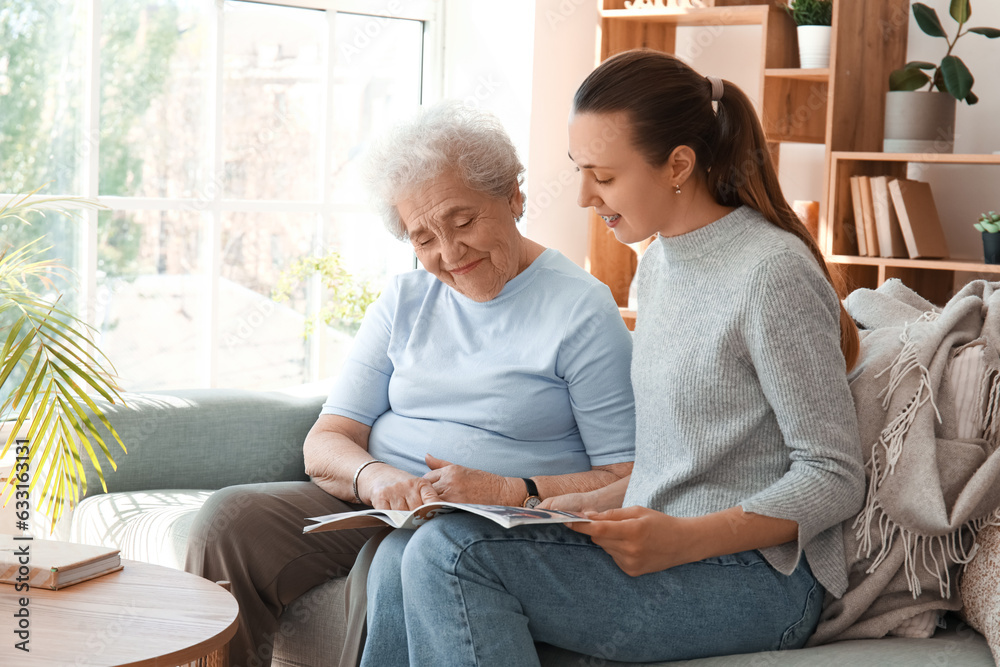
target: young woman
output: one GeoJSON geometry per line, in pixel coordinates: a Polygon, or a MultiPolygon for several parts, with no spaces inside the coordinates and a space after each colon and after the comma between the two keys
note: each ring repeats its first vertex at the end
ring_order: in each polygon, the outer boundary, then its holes
{"type": "Polygon", "coordinates": [[[543,506],[588,512],[591,523],[506,530],[465,514],[440,517],[417,530],[410,541],[387,539],[378,552],[369,579],[370,605],[366,665],[538,665],[534,642],[544,642],[608,660],[648,662],[801,647],[816,626],[825,591],[840,597],[848,584],[839,523],[861,509],[864,477],[855,412],[845,373],[857,357],[858,333],[841,306],[820,252],[783,197],[758,119],[746,95],[731,83],[698,74],[675,57],[651,51],[631,51],[607,60],[585,80],[575,96],[569,131],[569,152],[581,173],[580,205],[594,208],[623,243],[656,236],[639,267],[639,307],[631,375],[636,401],[636,461],[630,477],[593,492],[548,498],[543,506]]]}

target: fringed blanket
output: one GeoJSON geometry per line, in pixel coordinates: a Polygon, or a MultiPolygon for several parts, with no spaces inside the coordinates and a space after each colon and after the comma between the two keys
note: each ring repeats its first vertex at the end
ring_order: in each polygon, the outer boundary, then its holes
{"type": "Polygon", "coordinates": [[[977,281],[969,284],[940,310],[896,280],[889,280],[877,290],[857,290],[849,296],[844,305],[861,329],[861,359],[849,377],[857,411],[868,480],[866,504],[854,520],[844,523],[844,539],[849,571],[849,589],[839,601],[829,596],[810,646],[838,640],[882,637],[907,620],[928,610],[956,610],[962,606],[956,583],[960,568],[975,555],[975,535],[982,526],[1000,522],[1000,455],[997,451],[1000,409],[1000,283],[977,281]],[[956,353],[971,346],[982,346],[983,355],[977,379],[981,439],[959,439],[955,419],[955,389],[948,366],[956,353]]]}

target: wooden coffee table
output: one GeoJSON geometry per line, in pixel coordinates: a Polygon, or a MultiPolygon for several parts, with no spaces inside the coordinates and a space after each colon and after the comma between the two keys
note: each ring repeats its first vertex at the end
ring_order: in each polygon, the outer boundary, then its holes
{"type": "Polygon", "coordinates": [[[11,585],[0,584],[0,665],[24,667],[38,665],[76,667],[120,666],[173,667],[197,661],[199,665],[223,666],[228,664],[226,648],[237,627],[238,603],[228,592],[215,583],[179,570],[123,559],[123,570],[56,591],[33,589],[28,593],[30,616],[30,653],[15,649],[15,642],[20,641],[14,633],[16,621],[11,614],[19,609],[18,597],[26,596],[11,585]]]}

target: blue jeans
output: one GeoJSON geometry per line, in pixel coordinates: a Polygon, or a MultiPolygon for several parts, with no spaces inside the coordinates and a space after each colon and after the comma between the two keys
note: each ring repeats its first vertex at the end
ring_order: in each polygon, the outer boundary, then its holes
{"type": "Polygon", "coordinates": [[[814,578],[804,558],[789,577],[774,570],[756,550],[712,558],[637,577],[629,577],[590,538],[560,525],[503,528],[474,515],[458,513],[437,517],[415,531],[396,530],[381,543],[368,577],[368,632],[362,667],[479,665],[539,666],[534,642],[542,642],[600,658],[630,662],[665,661],[801,647],[812,633],[819,619],[825,589],[814,578]]]}

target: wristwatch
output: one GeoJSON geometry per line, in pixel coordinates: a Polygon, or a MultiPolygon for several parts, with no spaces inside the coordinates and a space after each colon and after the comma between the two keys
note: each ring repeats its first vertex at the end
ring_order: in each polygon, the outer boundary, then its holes
{"type": "Polygon", "coordinates": [[[525,483],[527,491],[527,496],[523,502],[521,507],[529,508],[533,508],[539,505],[541,501],[537,487],[533,480],[529,478],[522,478],[525,483]]]}

